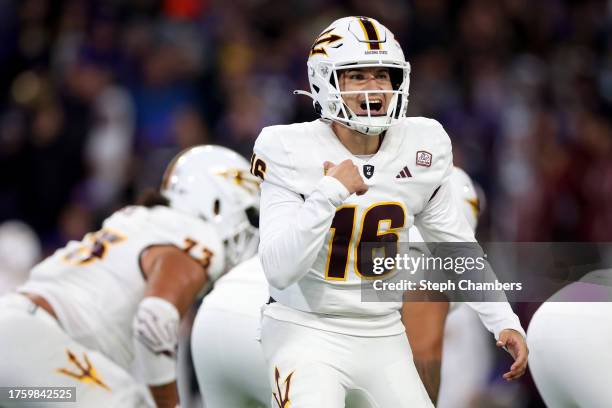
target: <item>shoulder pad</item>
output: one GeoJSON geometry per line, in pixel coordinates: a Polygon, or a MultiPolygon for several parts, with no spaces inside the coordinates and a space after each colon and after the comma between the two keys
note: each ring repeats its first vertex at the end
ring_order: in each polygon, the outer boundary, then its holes
{"type": "Polygon", "coordinates": [[[148,209],[148,219],[149,225],[160,229],[167,238],[169,242],[183,250],[195,260],[204,266],[211,280],[218,278],[221,274],[225,272],[225,256],[223,244],[215,227],[209,223],[188,214],[183,213],[168,207],[161,206],[158,206],[148,209]]]}
{"type": "Polygon", "coordinates": [[[313,134],[320,130],[318,121],[285,125],[270,126],[263,129],[255,142],[254,153],[251,159],[251,173],[260,178],[265,182],[269,182],[286,188],[292,191],[301,191],[300,182],[304,177],[299,167],[304,155],[312,151],[315,147],[316,142],[313,134]]]}
{"type": "Polygon", "coordinates": [[[413,164],[417,172],[423,172],[427,173],[438,172],[445,178],[449,175],[452,168],[452,145],[449,137],[442,125],[437,120],[421,117],[411,117],[405,119],[399,123],[397,131],[404,133],[402,137],[406,138],[406,143],[403,144],[404,148],[403,154],[409,156],[408,159],[413,164]]]}
{"type": "Polygon", "coordinates": [[[291,189],[291,176],[293,169],[289,152],[285,144],[283,133],[279,132],[277,127],[267,127],[262,130],[255,143],[253,155],[251,159],[251,173],[255,176],[265,181],[291,189]]]}

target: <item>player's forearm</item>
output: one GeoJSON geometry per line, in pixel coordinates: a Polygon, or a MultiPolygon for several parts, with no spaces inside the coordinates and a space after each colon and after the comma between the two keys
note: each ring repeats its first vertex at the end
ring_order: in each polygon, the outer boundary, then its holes
{"type": "MultiPolygon", "coordinates": [[[[283,289],[300,280],[308,271],[314,262],[326,238],[338,205],[345,199],[348,193],[337,181],[326,177],[318,185],[311,195],[302,203],[296,206],[290,203],[286,205],[273,203],[262,205],[261,228],[261,240],[259,250],[259,254],[266,277],[272,286],[279,289],[283,289]]],[[[262,195],[262,202],[268,200],[262,195]]]]}
{"type": "Polygon", "coordinates": [[[422,382],[433,404],[436,406],[439,392],[441,373],[441,358],[431,359],[421,359],[415,357],[414,362],[422,382]]]}
{"type": "MultiPolygon", "coordinates": [[[[465,303],[476,312],[484,326],[498,339],[500,332],[506,329],[512,329],[518,332],[524,337],[526,337],[525,331],[522,327],[519,319],[512,309],[503,290],[496,290],[496,291],[468,293],[467,299],[480,300],[465,303]]],[[[478,279],[484,282],[496,282],[498,279],[488,261],[484,263],[486,267],[479,276],[478,279]]]]}
{"type": "Polygon", "coordinates": [[[171,383],[159,386],[150,386],[149,388],[156,404],[157,408],[174,408],[179,405],[179,400],[176,382],[171,383]]]}
{"type": "Polygon", "coordinates": [[[498,339],[501,331],[505,329],[513,329],[526,337],[525,331],[522,327],[518,317],[507,302],[465,302],[469,307],[476,311],[483,325],[498,339]]]}

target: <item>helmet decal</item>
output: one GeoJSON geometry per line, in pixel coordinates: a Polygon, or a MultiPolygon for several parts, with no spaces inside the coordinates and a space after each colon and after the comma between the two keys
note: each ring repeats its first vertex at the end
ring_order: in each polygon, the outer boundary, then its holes
{"type": "Polygon", "coordinates": [[[237,168],[228,168],[221,171],[217,171],[215,174],[220,176],[226,179],[232,183],[252,194],[259,194],[259,187],[260,183],[258,179],[251,175],[249,171],[237,168]]]}
{"type": "Polygon", "coordinates": [[[379,50],[381,41],[379,35],[378,31],[370,19],[366,17],[358,17],[358,20],[363,31],[365,36],[365,40],[368,45],[368,50],[379,50]]]}
{"type": "Polygon", "coordinates": [[[320,34],[318,38],[315,41],[310,51],[309,56],[317,54],[327,55],[325,48],[320,44],[326,44],[328,45],[336,42],[342,39],[343,37],[336,34],[332,34],[333,28],[327,30],[320,34]]]}

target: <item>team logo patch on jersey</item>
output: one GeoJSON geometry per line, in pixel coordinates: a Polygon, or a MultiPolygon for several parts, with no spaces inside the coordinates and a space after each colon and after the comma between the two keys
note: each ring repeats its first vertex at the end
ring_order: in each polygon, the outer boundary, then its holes
{"type": "Polygon", "coordinates": [[[363,164],[363,173],[366,178],[369,179],[373,176],[374,171],[375,167],[374,166],[369,164],[365,164],[364,166],[363,164]]]}
{"type": "Polygon", "coordinates": [[[404,178],[408,178],[412,177],[412,176],[407,166],[403,166],[405,167],[396,175],[396,179],[404,178]]]}
{"type": "Polygon", "coordinates": [[[416,165],[420,166],[429,167],[431,166],[432,160],[432,154],[426,151],[417,151],[416,156],[416,165]]]}
{"type": "Polygon", "coordinates": [[[290,399],[289,395],[290,391],[291,379],[294,372],[290,373],[283,382],[285,390],[284,395],[281,389],[279,368],[275,367],[274,377],[277,390],[273,392],[273,396],[278,408],[290,408],[290,399]]]}
{"type": "Polygon", "coordinates": [[[69,362],[71,364],[76,368],[76,371],[72,371],[66,368],[57,369],[57,372],[66,375],[84,383],[89,383],[97,385],[111,392],[111,390],[101,379],[85,353],[83,355],[83,362],[79,361],[75,354],[68,350],[66,350],[69,362]]]}

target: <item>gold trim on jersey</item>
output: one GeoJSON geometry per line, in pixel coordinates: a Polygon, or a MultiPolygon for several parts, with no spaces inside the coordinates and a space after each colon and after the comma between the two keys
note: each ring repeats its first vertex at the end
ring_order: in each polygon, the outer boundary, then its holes
{"type": "Polygon", "coordinates": [[[201,251],[202,251],[200,256],[191,253],[192,249],[201,244],[192,238],[188,237],[184,239],[184,248],[182,248],[183,253],[184,252],[201,265],[205,270],[209,267],[214,254],[208,247],[202,245],[201,251]]]}
{"type": "Polygon", "coordinates": [[[84,383],[97,385],[110,392],[111,390],[102,380],[90,361],[86,353],[83,353],[84,362],[79,361],[75,354],[70,351],[71,350],[65,349],[68,357],[69,363],[75,366],[77,370],[76,372],[70,370],[66,368],[57,369],[56,372],[66,375],[84,383]]]}
{"type": "Polygon", "coordinates": [[[263,181],[265,177],[267,169],[267,165],[265,161],[259,158],[254,152],[251,157],[250,164],[250,173],[254,176],[259,178],[263,181]]]}
{"type": "Polygon", "coordinates": [[[342,281],[346,281],[348,277],[348,267],[351,250],[353,243],[354,230],[357,212],[357,205],[352,204],[342,205],[336,209],[336,213],[341,210],[345,208],[353,208],[353,218],[351,226],[351,232],[348,241],[346,252],[346,259],[345,263],[343,276],[342,278],[334,277],[329,276],[329,269],[333,247],[333,243],[335,236],[336,228],[330,227],[330,233],[331,235],[328,241],[328,251],[326,260],[325,273],[325,280],[342,281]]]}
{"type": "Polygon", "coordinates": [[[110,247],[127,240],[127,237],[113,228],[105,227],[93,233],[88,233],[80,244],[81,246],[64,255],[61,260],[71,265],[80,266],[87,265],[95,261],[104,259],[106,256],[110,247]],[[86,259],[81,255],[87,255],[86,259]]]}
{"type": "MultiPolygon", "coordinates": [[[[357,276],[358,276],[362,279],[371,280],[379,279],[385,276],[388,273],[385,273],[372,277],[364,275],[359,271],[358,260],[358,254],[364,227],[364,222],[367,215],[372,209],[380,206],[393,205],[399,206],[403,212],[402,226],[391,228],[393,220],[388,218],[378,220],[376,237],[381,237],[390,234],[396,235],[397,239],[397,247],[399,251],[400,233],[397,231],[405,227],[407,210],[404,204],[400,202],[390,201],[383,201],[371,205],[363,212],[356,243],[358,244],[354,246],[354,270],[357,276]],[[380,229],[380,223],[384,221],[389,221],[389,228],[381,234],[380,229]]],[[[388,254],[384,255],[388,257],[388,254]]]]}

